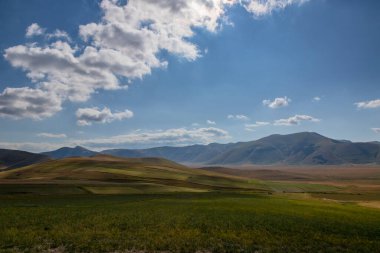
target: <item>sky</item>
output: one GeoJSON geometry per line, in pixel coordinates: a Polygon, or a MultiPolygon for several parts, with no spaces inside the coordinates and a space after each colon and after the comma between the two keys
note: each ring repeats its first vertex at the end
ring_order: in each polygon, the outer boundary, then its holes
{"type": "Polygon", "coordinates": [[[357,141],[380,141],[380,26],[380,1],[332,0],[137,0],[124,1],[108,0],[73,0],[59,1],[37,0],[1,0],[0,6],[0,148],[18,149],[36,152],[51,150],[64,146],[80,145],[95,150],[114,148],[143,148],[167,145],[178,146],[195,144],[224,143],[255,140],[271,134],[286,134],[305,131],[317,132],[330,138],[357,141]]]}

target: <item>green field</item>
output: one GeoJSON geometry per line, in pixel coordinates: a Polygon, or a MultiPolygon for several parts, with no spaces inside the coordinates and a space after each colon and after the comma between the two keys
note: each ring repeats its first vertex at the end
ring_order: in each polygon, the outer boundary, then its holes
{"type": "Polygon", "coordinates": [[[120,252],[128,250],[184,252],[194,252],[198,251],[209,252],[380,252],[380,214],[379,210],[362,207],[352,204],[333,203],[316,200],[295,199],[288,196],[221,193],[211,193],[181,194],[177,193],[161,195],[96,195],[24,196],[2,196],[0,204],[0,252],[39,252],[55,249],[64,252],[120,252]]]}
{"type": "Polygon", "coordinates": [[[123,159],[108,157],[73,158],[47,162],[0,173],[0,252],[113,252],[261,252],[380,252],[380,209],[376,208],[380,198],[380,191],[372,185],[349,186],[302,182],[260,180],[189,168],[163,159],[123,159]]]}

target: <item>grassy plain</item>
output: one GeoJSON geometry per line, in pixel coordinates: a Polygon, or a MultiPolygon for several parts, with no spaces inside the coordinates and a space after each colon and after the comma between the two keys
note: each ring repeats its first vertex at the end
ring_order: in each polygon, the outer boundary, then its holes
{"type": "Polygon", "coordinates": [[[159,251],[180,252],[194,252],[198,251],[209,252],[380,252],[380,214],[378,210],[355,205],[300,198],[294,196],[233,193],[176,193],[160,195],[74,195],[46,196],[1,196],[0,209],[0,242],[2,252],[40,252],[51,250],[66,252],[122,252],[127,250],[149,252],[159,251]]]}
{"type": "Polygon", "coordinates": [[[311,174],[323,173],[285,170],[281,179],[272,171],[259,173],[274,174],[274,179],[245,175],[238,171],[233,173],[227,169],[223,171],[192,169],[163,159],[121,159],[105,156],[92,158],[74,158],[52,161],[0,173],[0,252],[155,252],[380,252],[380,193],[375,175],[356,172],[355,178],[345,178],[353,174],[344,172],[324,173],[324,180],[311,174]],[[292,173],[303,174],[296,177],[292,173]]]}

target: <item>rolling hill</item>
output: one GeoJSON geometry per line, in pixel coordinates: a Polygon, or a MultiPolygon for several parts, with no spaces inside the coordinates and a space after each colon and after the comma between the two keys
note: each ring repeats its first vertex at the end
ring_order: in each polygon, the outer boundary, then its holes
{"type": "Polygon", "coordinates": [[[49,157],[45,155],[40,154],[36,154],[28,152],[15,150],[4,149],[0,149],[0,169],[7,169],[16,168],[24,166],[49,160],[49,157]]]}
{"type": "Polygon", "coordinates": [[[272,135],[255,141],[224,144],[194,145],[183,147],[162,147],[136,150],[126,149],[117,149],[105,150],[102,153],[123,157],[147,157],[152,156],[161,157],[182,163],[214,165],[262,164],[264,165],[275,164],[333,165],[342,164],[361,164],[380,163],[380,144],[375,142],[359,143],[331,139],[315,133],[309,132],[303,132],[286,135],[272,135]]]}
{"type": "Polygon", "coordinates": [[[4,182],[16,182],[25,184],[36,183],[50,183],[77,184],[82,185],[89,191],[96,193],[127,193],[165,192],[180,191],[185,192],[217,190],[253,190],[266,191],[267,189],[262,185],[253,183],[254,181],[239,177],[233,176],[202,170],[190,168],[168,160],[160,158],[123,158],[106,155],[97,155],[93,157],[78,157],[53,160],[3,172],[0,172],[0,179],[4,182]]]}

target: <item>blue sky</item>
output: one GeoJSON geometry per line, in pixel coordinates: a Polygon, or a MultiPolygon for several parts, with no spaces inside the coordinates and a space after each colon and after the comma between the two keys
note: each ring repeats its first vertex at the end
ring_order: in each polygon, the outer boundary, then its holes
{"type": "Polygon", "coordinates": [[[197,143],[249,141],[276,133],[284,134],[305,131],[314,131],[332,138],[359,141],[380,141],[380,21],[378,1],[330,0],[286,0],[244,1],[210,0],[208,5],[199,0],[185,1],[108,1],[78,0],[58,1],[34,0],[2,0],[0,4],[0,133],[0,147],[15,148],[39,152],[63,146],[81,145],[96,149],[119,147],[136,148],[166,145],[184,145],[197,143]]]}

